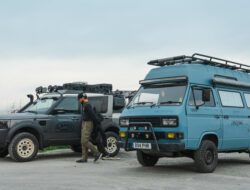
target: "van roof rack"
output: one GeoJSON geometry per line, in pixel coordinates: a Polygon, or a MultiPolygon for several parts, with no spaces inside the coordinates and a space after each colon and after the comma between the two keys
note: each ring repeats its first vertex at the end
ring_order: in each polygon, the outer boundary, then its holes
{"type": "Polygon", "coordinates": [[[166,58],[162,59],[152,60],[148,62],[149,65],[158,66],[168,66],[172,65],[181,64],[187,63],[192,64],[196,63],[208,65],[219,67],[226,68],[234,70],[241,71],[248,73],[250,73],[250,66],[248,65],[243,64],[227,60],[210,56],[197,53],[195,53],[191,56],[186,56],[184,55],[166,58]]]}

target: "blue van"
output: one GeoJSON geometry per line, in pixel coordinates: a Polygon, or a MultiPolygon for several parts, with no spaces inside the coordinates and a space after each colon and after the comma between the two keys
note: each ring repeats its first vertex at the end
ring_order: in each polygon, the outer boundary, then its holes
{"type": "Polygon", "coordinates": [[[123,112],[120,118],[120,139],[119,144],[127,151],[137,150],[137,158],[140,164],[144,166],[154,166],[160,157],[180,157],[182,156],[192,158],[195,162],[196,167],[199,172],[208,173],[214,171],[217,165],[218,157],[218,152],[243,152],[250,153],[250,75],[250,66],[226,60],[200,54],[195,54],[191,56],[180,56],[150,61],[148,64],[158,66],[149,72],[144,80],[140,81],[141,86],[136,94],[123,112]]]}

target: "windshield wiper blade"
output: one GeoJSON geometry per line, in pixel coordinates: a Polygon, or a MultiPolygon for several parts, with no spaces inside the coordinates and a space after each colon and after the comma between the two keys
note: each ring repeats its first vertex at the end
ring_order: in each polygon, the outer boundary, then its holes
{"type": "Polygon", "coordinates": [[[37,112],[35,111],[23,111],[26,112],[37,114],[37,112]]]}
{"type": "Polygon", "coordinates": [[[160,102],[159,104],[173,104],[177,103],[180,104],[182,102],[174,101],[168,101],[164,102],[160,102]]]}
{"type": "Polygon", "coordinates": [[[155,104],[152,102],[139,102],[134,104],[139,105],[144,105],[148,103],[151,104],[155,104]]]}

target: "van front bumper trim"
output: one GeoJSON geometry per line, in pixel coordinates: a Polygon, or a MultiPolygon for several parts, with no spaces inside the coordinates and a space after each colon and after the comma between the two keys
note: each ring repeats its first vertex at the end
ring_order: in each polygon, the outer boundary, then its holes
{"type": "MultiPolygon", "coordinates": [[[[159,152],[177,152],[185,150],[185,143],[158,143],[159,148],[159,152]]],[[[128,142],[127,145],[127,151],[132,151],[137,150],[132,147],[132,143],[134,142],[128,142]]],[[[157,144],[155,143],[151,143],[152,148],[153,149],[149,150],[154,152],[154,151],[158,152],[157,148],[157,144]]],[[[118,142],[118,146],[121,148],[125,148],[126,144],[125,142],[119,141],[118,142]]]]}

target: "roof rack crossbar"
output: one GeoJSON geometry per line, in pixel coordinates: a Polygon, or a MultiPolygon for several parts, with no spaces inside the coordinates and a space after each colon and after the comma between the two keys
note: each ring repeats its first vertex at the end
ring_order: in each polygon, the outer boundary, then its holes
{"type": "Polygon", "coordinates": [[[218,67],[226,68],[234,70],[242,71],[243,72],[250,73],[250,66],[232,61],[227,60],[219,58],[201,54],[199,53],[195,53],[191,56],[186,56],[184,55],[167,58],[154,60],[148,62],[149,65],[158,66],[166,66],[179,64],[184,63],[197,63],[201,64],[210,65],[218,67]]]}

